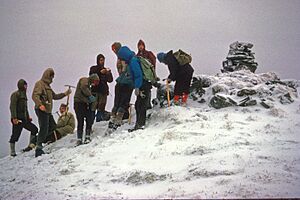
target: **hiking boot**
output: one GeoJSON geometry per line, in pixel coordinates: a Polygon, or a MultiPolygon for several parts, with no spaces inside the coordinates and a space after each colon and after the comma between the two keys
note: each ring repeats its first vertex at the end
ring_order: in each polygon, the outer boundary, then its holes
{"type": "Polygon", "coordinates": [[[15,149],[15,143],[10,143],[10,156],[14,157],[17,156],[15,149]]]}
{"type": "Polygon", "coordinates": [[[90,137],[86,137],[84,141],[84,144],[87,144],[91,142],[91,138],[90,137]]]}
{"type": "Polygon", "coordinates": [[[78,139],[76,142],[76,145],[74,146],[79,146],[83,144],[82,141],[82,139],[78,139]]]}
{"type": "Polygon", "coordinates": [[[180,101],[178,100],[180,100],[180,96],[179,95],[175,95],[173,101],[175,106],[176,104],[177,106],[180,105],[180,101]]]}
{"type": "Polygon", "coordinates": [[[134,128],[130,129],[128,129],[128,132],[132,132],[138,130],[142,130],[146,127],[143,126],[135,125],[134,128]]]}
{"type": "Polygon", "coordinates": [[[21,151],[26,152],[27,152],[32,150],[33,148],[29,146],[28,146],[21,151]]]}
{"type": "Polygon", "coordinates": [[[38,148],[36,148],[35,155],[35,157],[38,157],[42,155],[42,154],[46,154],[45,153],[42,149],[38,148]]]}

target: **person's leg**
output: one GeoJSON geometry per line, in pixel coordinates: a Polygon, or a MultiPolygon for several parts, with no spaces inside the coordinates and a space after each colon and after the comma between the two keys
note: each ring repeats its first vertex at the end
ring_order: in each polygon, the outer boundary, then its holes
{"type": "Polygon", "coordinates": [[[32,150],[35,146],[36,144],[38,129],[32,122],[26,122],[28,123],[24,124],[24,128],[29,131],[30,131],[31,134],[30,135],[29,143],[27,147],[23,149],[24,152],[32,150]]]}
{"type": "Polygon", "coordinates": [[[14,124],[13,123],[12,130],[12,134],[9,141],[10,145],[10,155],[14,157],[15,155],[16,157],[15,144],[18,140],[22,131],[23,127],[22,123],[16,125],[14,124]]]}
{"type": "Polygon", "coordinates": [[[83,114],[84,107],[83,109],[84,104],[76,102],[74,104],[74,108],[77,120],[77,137],[78,141],[82,141],[83,132],[84,120],[84,112],[83,114]]]}
{"type": "Polygon", "coordinates": [[[39,123],[40,128],[37,139],[36,156],[37,157],[44,153],[42,149],[43,148],[42,144],[45,139],[47,136],[49,128],[49,114],[38,109],[35,109],[35,111],[37,115],[39,123]]]}
{"type": "Polygon", "coordinates": [[[86,109],[85,113],[87,114],[85,114],[86,118],[85,116],[86,120],[86,132],[85,139],[84,143],[86,144],[90,142],[91,141],[91,137],[90,136],[92,128],[93,122],[93,110],[92,112],[91,107],[87,108],[89,109],[86,109]]]}

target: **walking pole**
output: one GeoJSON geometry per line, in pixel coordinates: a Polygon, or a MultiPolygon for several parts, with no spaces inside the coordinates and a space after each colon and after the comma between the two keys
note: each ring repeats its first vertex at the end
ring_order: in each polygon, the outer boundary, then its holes
{"type": "Polygon", "coordinates": [[[128,120],[128,124],[131,124],[131,120],[132,116],[131,118],[132,105],[134,104],[129,104],[128,113],[129,113],[128,120]]]}
{"type": "Polygon", "coordinates": [[[169,87],[168,78],[166,81],[166,89],[167,95],[168,107],[170,107],[170,94],[169,87]]]}

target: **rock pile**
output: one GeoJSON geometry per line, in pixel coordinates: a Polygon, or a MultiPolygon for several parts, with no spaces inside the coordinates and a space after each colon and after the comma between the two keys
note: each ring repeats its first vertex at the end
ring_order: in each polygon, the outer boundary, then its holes
{"type": "Polygon", "coordinates": [[[243,69],[247,69],[254,73],[257,68],[257,64],[254,60],[254,53],[250,51],[253,46],[253,44],[249,43],[245,43],[236,41],[230,45],[230,49],[225,61],[223,61],[223,69],[221,69],[221,72],[230,72],[237,71],[243,69]]]}

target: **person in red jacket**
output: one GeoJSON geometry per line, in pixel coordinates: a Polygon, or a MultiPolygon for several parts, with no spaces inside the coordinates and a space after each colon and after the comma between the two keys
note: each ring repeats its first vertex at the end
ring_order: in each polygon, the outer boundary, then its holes
{"type": "MultiPolygon", "coordinates": [[[[137,56],[145,58],[150,61],[150,62],[153,66],[154,67],[154,71],[155,71],[156,65],[156,58],[152,51],[150,51],[146,50],[145,46],[145,42],[144,41],[140,39],[138,42],[137,46],[138,48],[137,56]]],[[[150,90],[148,95],[149,95],[148,101],[147,104],[147,109],[151,109],[152,108],[151,103],[151,90],[150,90]]],[[[155,85],[154,85],[155,87],[157,86],[155,85]]]]}

